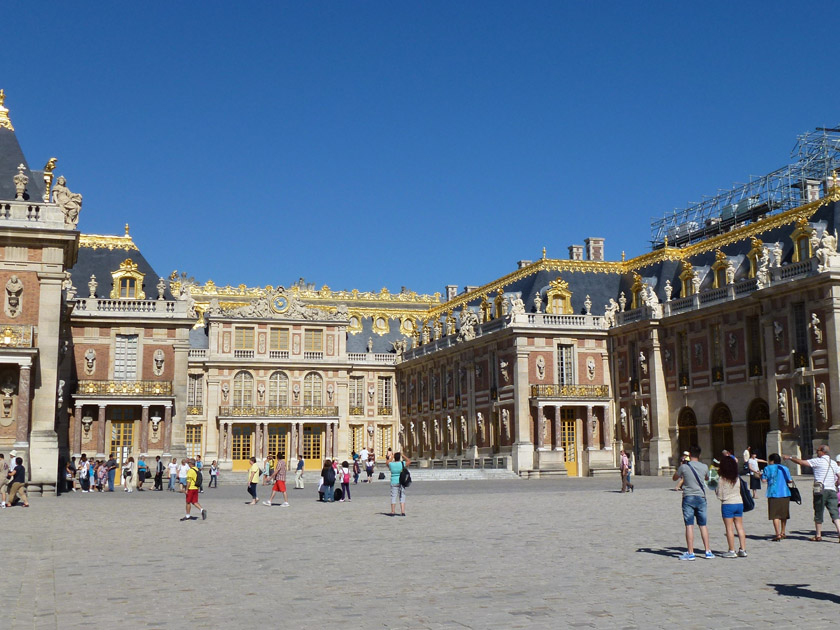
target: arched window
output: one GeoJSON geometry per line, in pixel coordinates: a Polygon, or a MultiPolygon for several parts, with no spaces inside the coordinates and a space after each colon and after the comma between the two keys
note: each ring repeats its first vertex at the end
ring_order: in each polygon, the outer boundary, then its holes
{"type": "Polygon", "coordinates": [[[726,449],[733,453],[734,447],[732,420],[731,411],[725,403],[720,403],[713,408],[711,415],[712,435],[712,457],[719,458],[722,450],[726,449]]]}
{"type": "Polygon", "coordinates": [[[281,372],[274,372],[269,379],[269,390],[268,405],[272,407],[282,407],[288,405],[289,379],[285,373],[281,372]]]}
{"type": "Polygon", "coordinates": [[[308,373],[304,379],[304,406],[318,406],[322,405],[322,399],[323,379],[318,373],[308,373]]]}
{"type": "Polygon", "coordinates": [[[687,407],[681,410],[678,419],[678,442],[679,454],[689,451],[691,446],[698,445],[698,436],[696,415],[691,408],[687,407]]]}
{"type": "Polygon", "coordinates": [[[253,405],[253,390],[254,380],[252,375],[244,370],[236,374],[234,378],[233,406],[240,407],[249,407],[253,405]]]}
{"type": "Polygon", "coordinates": [[[762,459],[766,459],[766,439],[770,429],[770,416],[768,403],[764,400],[759,398],[752,401],[748,407],[747,416],[747,436],[748,444],[755,453],[762,459]]]}

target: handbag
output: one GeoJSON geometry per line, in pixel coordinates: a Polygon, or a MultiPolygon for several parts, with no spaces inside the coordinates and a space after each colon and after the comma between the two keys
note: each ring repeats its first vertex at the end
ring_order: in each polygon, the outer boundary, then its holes
{"type": "Polygon", "coordinates": [[[739,477],[740,487],[740,491],[743,507],[743,512],[749,512],[755,508],[755,502],[746,483],[744,479],[739,477]]]}
{"type": "Polygon", "coordinates": [[[828,475],[832,468],[831,463],[831,459],[832,458],[828,457],[828,461],[826,473],[821,483],[816,481],[813,484],[813,495],[821,495],[824,490],[824,485],[828,475]]]}
{"type": "Polygon", "coordinates": [[[793,481],[794,480],[790,480],[787,484],[790,492],[790,500],[801,506],[802,500],[801,493],[793,481]]]}

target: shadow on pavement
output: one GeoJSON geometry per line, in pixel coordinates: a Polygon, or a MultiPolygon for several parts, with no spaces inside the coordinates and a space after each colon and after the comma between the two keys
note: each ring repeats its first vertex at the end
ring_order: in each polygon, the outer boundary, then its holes
{"type": "Polygon", "coordinates": [[[794,597],[801,597],[832,602],[840,605],[840,595],[816,591],[803,587],[810,586],[807,584],[769,584],[767,585],[775,589],[778,595],[794,597]]]}
{"type": "Polygon", "coordinates": [[[681,554],[685,549],[682,547],[673,547],[654,549],[656,548],[643,548],[645,547],[636,549],[636,553],[647,553],[672,558],[681,554]]]}

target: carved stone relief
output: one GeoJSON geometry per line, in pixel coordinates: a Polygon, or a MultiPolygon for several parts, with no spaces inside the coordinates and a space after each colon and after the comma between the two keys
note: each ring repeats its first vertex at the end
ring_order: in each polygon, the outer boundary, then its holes
{"type": "Polygon", "coordinates": [[[164,371],[165,356],[163,350],[157,349],[153,355],[153,362],[154,360],[153,369],[155,376],[161,376],[164,371]]]}
{"type": "Polygon", "coordinates": [[[8,317],[16,318],[20,315],[22,308],[21,295],[23,291],[23,284],[16,275],[12,275],[5,285],[5,306],[4,311],[8,317]]]}
{"type": "Polygon", "coordinates": [[[544,380],[545,376],[545,366],[546,366],[544,357],[541,355],[537,358],[536,362],[537,376],[539,380],[544,380]]]}
{"type": "Polygon", "coordinates": [[[89,348],[84,355],[85,363],[84,370],[86,375],[93,375],[95,371],[96,357],[96,352],[93,348],[89,348]]]}

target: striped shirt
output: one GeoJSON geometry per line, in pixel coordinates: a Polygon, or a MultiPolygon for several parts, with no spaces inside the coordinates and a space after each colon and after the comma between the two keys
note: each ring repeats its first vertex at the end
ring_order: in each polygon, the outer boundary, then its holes
{"type": "Polygon", "coordinates": [[[840,468],[835,461],[834,462],[829,455],[824,456],[807,460],[807,464],[813,469],[814,481],[823,483],[824,489],[829,490],[837,491],[836,476],[840,472],[840,468]]]}

